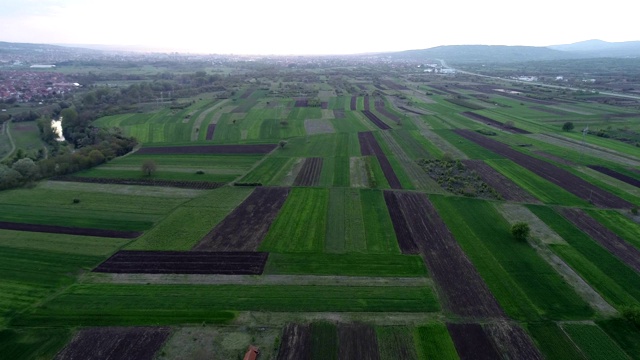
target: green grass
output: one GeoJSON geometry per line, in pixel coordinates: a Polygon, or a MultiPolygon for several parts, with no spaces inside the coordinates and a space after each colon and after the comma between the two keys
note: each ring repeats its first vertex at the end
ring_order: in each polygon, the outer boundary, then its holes
{"type": "Polygon", "coordinates": [[[71,333],[68,329],[64,329],[57,328],[53,329],[41,328],[34,328],[32,329],[10,329],[0,330],[0,352],[3,358],[16,360],[23,359],[50,359],[54,358],[56,354],[71,338],[71,333]]]}
{"type": "Polygon", "coordinates": [[[634,359],[640,358],[640,329],[631,323],[623,319],[610,319],[606,320],[596,321],[597,325],[607,333],[624,351],[634,359]]]}
{"type": "Polygon", "coordinates": [[[379,162],[375,156],[363,156],[364,161],[369,183],[372,188],[383,189],[389,189],[390,186],[382,170],[381,166],[379,162]]]}
{"type": "Polygon", "coordinates": [[[36,188],[30,189],[24,188],[0,191],[0,205],[5,206],[24,206],[38,212],[38,206],[47,209],[51,212],[80,211],[87,214],[98,213],[104,213],[103,217],[110,218],[149,221],[157,219],[157,215],[163,215],[190,199],[183,197],[167,196],[161,193],[153,196],[124,192],[120,193],[96,191],[92,191],[90,187],[83,186],[82,188],[77,187],[75,183],[68,183],[69,189],[58,188],[54,189],[48,188],[45,183],[40,183],[36,188]],[[75,198],[80,199],[80,203],[72,203],[75,198]]]}
{"type": "Polygon", "coordinates": [[[589,206],[588,202],[570,193],[566,190],[542,178],[530,171],[509,160],[487,160],[486,163],[513,181],[519,186],[532,194],[543,202],[549,204],[559,204],[569,206],[589,206]]]}
{"type": "Polygon", "coordinates": [[[167,169],[163,170],[159,169],[150,176],[146,176],[140,169],[133,169],[119,170],[108,168],[98,167],[91,169],[82,171],[74,174],[76,176],[92,178],[100,178],[115,179],[119,178],[128,179],[154,179],[180,181],[201,181],[226,183],[235,179],[240,173],[223,173],[221,174],[204,171],[204,174],[197,174],[198,169],[186,171],[167,169]]]}
{"type": "Polygon", "coordinates": [[[66,254],[32,249],[16,248],[0,245],[0,295],[0,327],[19,312],[54,294],[62,287],[71,285],[79,273],[80,269],[89,270],[98,264],[105,257],[79,254],[66,254]]]}
{"type": "Polygon", "coordinates": [[[408,327],[401,326],[387,326],[383,327],[376,327],[376,332],[380,357],[381,360],[395,360],[400,359],[407,360],[418,359],[412,335],[408,327]]]}
{"type": "Polygon", "coordinates": [[[125,239],[103,238],[99,237],[70,235],[64,234],[43,233],[22,231],[0,230],[0,246],[9,248],[49,252],[57,254],[108,256],[131,240],[125,239]]]}
{"type": "Polygon", "coordinates": [[[425,138],[416,130],[396,130],[391,132],[392,135],[402,147],[405,152],[410,158],[415,160],[425,158],[434,158],[442,156],[442,151],[425,138]]]}
{"type": "Polygon", "coordinates": [[[576,360],[584,358],[579,351],[563,331],[554,322],[541,323],[529,324],[527,328],[535,341],[538,347],[547,359],[557,359],[576,360]]]}
{"type": "Polygon", "coordinates": [[[400,251],[391,219],[384,200],[383,193],[377,190],[368,190],[364,189],[359,191],[361,198],[365,232],[367,244],[367,252],[372,253],[381,253],[400,254],[400,251]]]}
{"type": "Polygon", "coordinates": [[[233,313],[226,310],[245,311],[302,312],[432,312],[440,309],[432,289],[425,287],[314,286],[266,285],[262,286],[234,285],[130,285],[104,284],[75,284],[67,291],[54,299],[13,321],[14,326],[76,326],[137,325],[197,324],[227,322],[233,318],[233,313]]]}
{"type": "Polygon", "coordinates": [[[287,252],[323,252],[325,238],[329,193],[328,189],[306,188],[293,188],[290,194],[260,247],[260,251],[287,252]]]}
{"type": "Polygon", "coordinates": [[[147,232],[126,248],[130,250],[189,250],[196,244],[226,216],[232,210],[248,196],[253,189],[244,187],[225,187],[212,190],[176,209],[151,230],[147,232]]]}
{"type": "Polygon", "coordinates": [[[427,276],[427,271],[423,261],[419,256],[403,255],[371,254],[360,254],[356,253],[348,254],[286,254],[270,253],[265,270],[265,274],[328,275],[351,276],[394,277],[420,277],[427,276]]]}
{"type": "Polygon", "coordinates": [[[27,154],[36,155],[39,149],[43,149],[45,145],[41,139],[39,134],[40,134],[36,121],[30,122],[17,122],[19,123],[11,122],[9,123],[10,131],[16,150],[20,149],[24,150],[27,154]]]}
{"type": "Polygon", "coordinates": [[[329,201],[325,245],[324,247],[326,252],[334,253],[353,252],[366,252],[367,248],[367,240],[365,237],[365,230],[361,204],[360,193],[357,189],[341,188],[332,188],[329,192],[329,201]]]}
{"type": "Polygon", "coordinates": [[[562,325],[563,328],[573,341],[589,359],[615,360],[616,359],[628,359],[628,357],[620,347],[601,329],[594,325],[570,323],[562,325]]]}
{"type": "Polygon", "coordinates": [[[286,167],[292,162],[292,159],[283,157],[273,157],[273,156],[265,159],[253,169],[239,180],[238,182],[249,183],[260,183],[264,185],[273,184],[278,179],[282,177],[281,175],[286,167]]]}
{"type": "Polygon", "coordinates": [[[539,317],[553,319],[579,319],[593,315],[593,311],[549,264],[542,259],[528,243],[516,241],[511,234],[509,224],[498,212],[492,203],[475,199],[432,196],[433,203],[453,234],[486,282],[492,292],[508,314],[518,319],[535,320],[539,317]]]}
{"type": "Polygon", "coordinates": [[[549,245],[551,249],[576,271],[598,292],[611,304],[618,309],[627,306],[640,306],[640,276],[635,272],[577,228],[570,222],[548,207],[528,205],[528,208],[539,218],[566,241],[570,245],[549,245]]]}
{"type": "Polygon", "coordinates": [[[334,157],[333,186],[338,187],[350,187],[350,161],[349,157],[344,156],[334,157]]]}
{"type": "Polygon", "coordinates": [[[326,322],[314,322],[310,324],[311,332],[311,360],[338,360],[338,342],[337,327],[334,323],[326,322]]]}
{"type": "Polygon", "coordinates": [[[431,359],[454,360],[459,359],[455,346],[451,338],[445,325],[441,323],[434,323],[416,328],[414,332],[414,337],[418,354],[420,359],[431,359]]]}

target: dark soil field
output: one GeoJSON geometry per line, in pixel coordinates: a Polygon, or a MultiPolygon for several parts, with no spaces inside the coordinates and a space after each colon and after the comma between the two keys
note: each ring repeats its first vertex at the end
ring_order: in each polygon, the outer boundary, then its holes
{"type": "Polygon", "coordinates": [[[192,250],[205,251],[256,251],[266,234],[271,224],[277,216],[289,193],[289,188],[269,187],[257,187],[253,193],[199,242],[192,250]]]}
{"type": "Polygon", "coordinates": [[[361,156],[384,156],[384,152],[383,152],[372,132],[358,132],[358,139],[360,144],[361,156]]]}
{"type": "Polygon", "coordinates": [[[337,119],[344,119],[345,117],[345,111],[343,110],[333,110],[334,117],[337,119]]]}
{"type": "Polygon", "coordinates": [[[387,130],[391,129],[391,127],[385,123],[379,118],[369,110],[364,110],[363,113],[367,118],[379,128],[383,130],[387,130]]]}
{"type": "Polygon", "coordinates": [[[110,178],[92,178],[67,175],[49,178],[49,180],[88,183],[107,184],[130,185],[150,186],[171,187],[202,190],[219,188],[225,185],[225,183],[221,183],[201,181],[188,181],[174,180],[152,179],[146,179],[142,178],[138,179],[110,178]]]}
{"type": "Polygon", "coordinates": [[[392,113],[386,109],[384,101],[380,100],[376,100],[375,103],[375,107],[376,111],[393,121],[399,124],[401,120],[400,117],[393,113],[392,113]]]}
{"type": "Polygon", "coordinates": [[[357,96],[352,96],[350,102],[350,110],[352,111],[356,111],[357,109],[357,96]]]}
{"type": "Polygon", "coordinates": [[[376,333],[374,328],[368,325],[354,323],[356,324],[341,324],[338,328],[339,360],[351,360],[355,359],[364,360],[379,360],[380,358],[376,333]]]}
{"type": "Polygon", "coordinates": [[[359,132],[358,137],[360,145],[361,153],[364,156],[376,156],[379,162],[383,172],[391,188],[396,189],[402,189],[402,186],[389,161],[377,141],[372,132],[359,132]]]}
{"type": "Polygon", "coordinates": [[[630,267],[640,272],[640,251],[633,246],[629,244],[611,231],[581,210],[565,208],[561,210],[562,215],[576,226],[587,234],[602,246],[630,267]]]}
{"type": "Polygon", "coordinates": [[[448,323],[447,328],[456,348],[461,360],[481,360],[485,359],[489,360],[493,360],[501,358],[498,353],[489,337],[485,332],[481,325],[477,324],[458,324],[448,323]]]}
{"type": "Polygon", "coordinates": [[[214,132],[215,132],[216,124],[209,124],[207,128],[206,139],[207,140],[213,140],[214,132]]]}
{"type": "Polygon", "coordinates": [[[511,359],[534,360],[542,360],[543,357],[537,348],[532,343],[527,333],[519,326],[504,321],[485,325],[485,332],[491,337],[504,358],[511,359]]]}
{"type": "Polygon", "coordinates": [[[490,166],[485,163],[481,160],[462,160],[463,163],[469,168],[473,170],[490,186],[502,196],[502,198],[508,201],[539,203],[539,201],[533,196],[520,187],[511,180],[498,172],[490,166]]]}
{"type": "Polygon", "coordinates": [[[238,98],[242,99],[246,99],[250,97],[256,89],[254,88],[249,88],[238,98]]]}
{"type": "Polygon", "coordinates": [[[599,172],[629,184],[634,186],[640,188],[640,180],[634,178],[620,173],[602,166],[594,165],[589,165],[588,167],[599,172]]]}
{"type": "Polygon", "coordinates": [[[370,101],[369,96],[364,96],[364,111],[370,111],[370,101]]]}
{"type": "Polygon", "coordinates": [[[171,332],[169,328],[137,327],[105,327],[103,328],[92,328],[80,330],[67,346],[57,354],[56,359],[61,360],[81,359],[84,360],[100,359],[137,360],[154,359],[157,352],[169,336],[171,332]]]}
{"type": "Polygon", "coordinates": [[[307,107],[308,105],[308,99],[297,99],[295,102],[294,107],[307,107]]]}
{"type": "Polygon", "coordinates": [[[288,360],[311,359],[311,335],[310,326],[306,324],[298,324],[290,323],[285,326],[277,358],[279,360],[288,360]]]}
{"type": "Polygon", "coordinates": [[[97,267],[92,271],[106,273],[137,273],[160,274],[214,274],[237,275],[262,275],[269,253],[251,252],[202,252],[192,251],[188,252],[170,251],[119,251],[97,267]]]}
{"type": "Polygon", "coordinates": [[[395,90],[409,90],[406,86],[398,84],[392,81],[388,80],[385,80],[381,81],[381,83],[390,89],[395,90]]]}
{"type": "Polygon", "coordinates": [[[141,236],[143,232],[133,231],[107,230],[105,229],[80,228],[50,225],[29,224],[9,222],[0,222],[0,229],[22,231],[61,234],[87,236],[115,238],[132,239],[141,236]]]}
{"type": "Polygon", "coordinates": [[[479,134],[473,131],[467,130],[456,129],[455,132],[459,135],[513,161],[543,178],[559,186],[581,198],[591,202],[598,207],[607,208],[633,208],[632,204],[572,174],[565,170],[544,161],[514,150],[507,145],[479,134]]]}
{"type": "Polygon", "coordinates": [[[328,105],[329,103],[325,101],[326,102],[321,102],[321,109],[328,109],[328,105]]]}
{"type": "Polygon", "coordinates": [[[475,121],[481,122],[485,124],[493,126],[512,133],[517,134],[530,134],[530,132],[514,127],[508,127],[503,123],[485,116],[471,112],[463,112],[462,114],[467,117],[475,121]]]}
{"type": "Polygon", "coordinates": [[[426,115],[425,113],[417,111],[407,108],[403,106],[399,106],[398,108],[404,111],[415,114],[420,115],[426,115]]]}
{"type": "Polygon", "coordinates": [[[294,186],[317,186],[319,182],[323,164],[323,158],[316,157],[305,159],[304,163],[293,183],[294,186]]]}
{"type": "Polygon", "coordinates": [[[443,298],[443,305],[452,312],[460,316],[487,317],[505,317],[504,312],[474,267],[448,229],[425,194],[404,192],[397,192],[385,191],[384,195],[401,250],[417,248],[422,255],[438,287],[443,298]],[[396,201],[390,200],[390,197],[395,197],[396,201]],[[404,245],[413,242],[413,246],[404,245]]]}
{"type": "Polygon", "coordinates": [[[557,163],[569,166],[572,166],[577,165],[573,162],[568,160],[548,153],[543,151],[534,151],[535,154],[546,159],[553,161],[557,163]]]}
{"type": "Polygon", "coordinates": [[[265,154],[270,152],[275,149],[277,145],[273,144],[262,144],[258,145],[212,145],[190,146],[153,147],[145,147],[137,151],[137,154],[146,154],[150,155],[167,154],[265,154]]]}

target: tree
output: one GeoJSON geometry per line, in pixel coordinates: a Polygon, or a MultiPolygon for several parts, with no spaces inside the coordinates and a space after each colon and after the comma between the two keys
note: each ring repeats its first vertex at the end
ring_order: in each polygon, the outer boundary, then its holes
{"type": "Polygon", "coordinates": [[[287,120],[284,120],[280,121],[281,126],[285,127],[289,125],[287,124],[289,124],[287,120]]]}
{"type": "Polygon", "coordinates": [[[280,140],[279,143],[278,143],[281,149],[285,147],[287,145],[287,141],[283,140],[280,140]]]}
{"type": "Polygon", "coordinates": [[[567,132],[572,130],[573,128],[574,130],[574,124],[571,122],[565,122],[562,127],[562,130],[567,132]]]}
{"type": "Polygon", "coordinates": [[[516,240],[522,241],[526,241],[527,238],[530,232],[530,228],[528,224],[524,222],[519,222],[514,224],[511,228],[511,232],[513,236],[516,240]]]}
{"type": "Polygon", "coordinates": [[[99,150],[95,149],[90,151],[88,156],[91,161],[92,166],[96,166],[103,163],[105,161],[105,157],[103,153],[99,150]]]}
{"type": "Polygon", "coordinates": [[[151,160],[147,160],[143,162],[142,167],[142,171],[145,176],[151,176],[157,169],[157,167],[155,161],[151,160]]]}
{"type": "Polygon", "coordinates": [[[31,158],[22,158],[17,161],[12,165],[12,169],[16,171],[26,180],[31,180],[36,178],[38,174],[38,167],[31,158]]]}

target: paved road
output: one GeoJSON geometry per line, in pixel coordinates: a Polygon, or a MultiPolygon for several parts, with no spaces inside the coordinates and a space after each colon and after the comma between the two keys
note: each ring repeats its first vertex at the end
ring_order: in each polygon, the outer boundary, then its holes
{"type": "MultiPolygon", "coordinates": [[[[437,59],[443,67],[453,69],[460,73],[493,79],[512,82],[517,82],[525,84],[530,84],[537,85],[545,87],[557,89],[575,91],[583,91],[586,89],[575,88],[548,84],[511,79],[508,79],[480,74],[457,69],[454,68],[447,65],[443,59],[437,59]]],[[[633,99],[640,100],[640,96],[624,94],[614,93],[615,92],[598,91],[599,94],[604,95],[633,99]]]]}

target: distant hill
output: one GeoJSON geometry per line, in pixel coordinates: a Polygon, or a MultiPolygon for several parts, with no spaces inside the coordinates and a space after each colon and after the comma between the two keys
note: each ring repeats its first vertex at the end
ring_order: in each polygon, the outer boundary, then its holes
{"type": "Polygon", "coordinates": [[[411,50],[385,54],[390,58],[406,60],[427,60],[442,59],[452,63],[497,63],[555,60],[562,60],[584,58],[616,57],[620,58],[635,57],[640,58],[640,41],[636,41],[615,43],[598,40],[589,40],[572,44],[550,46],[546,47],[518,46],[490,45],[457,45],[441,46],[419,50],[411,50]]]}
{"type": "Polygon", "coordinates": [[[576,56],[570,53],[543,47],[519,46],[489,45],[450,45],[448,46],[442,46],[421,50],[412,50],[393,53],[389,54],[391,58],[413,60],[426,59],[444,59],[448,61],[457,62],[475,63],[480,62],[515,62],[545,60],[555,60],[572,58],[576,56]]]}
{"type": "Polygon", "coordinates": [[[640,41],[618,42],[608,42],[600,40],[589,40],[571,44],[549,46],[548,48],[566,52],[578,53],[583,57],[640,57],[640,41]]]}

